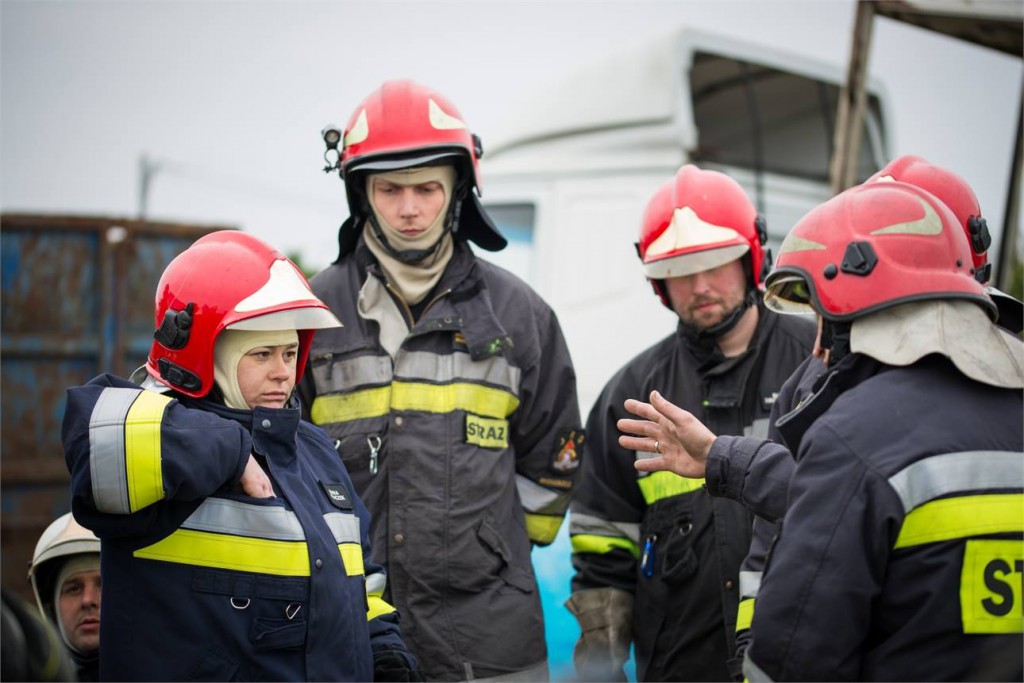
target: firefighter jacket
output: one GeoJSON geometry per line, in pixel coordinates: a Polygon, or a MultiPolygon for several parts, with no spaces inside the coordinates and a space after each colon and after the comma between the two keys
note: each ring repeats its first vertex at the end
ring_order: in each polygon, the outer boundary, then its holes
{"type": "Polygon", "coordinates": [[[766,435],[770,407],[784,381],[811,350],[816,330],[808,320],[773,314],[758,303],[759,323],[748,350],[739,357],[724,359],[713,340],[696,339],[684,327],[630,361],[606,385],[588,418],[582,481],[573,504],[570,530],[575,571],[573,590],[614,587],[635,594],[633,628],[638,680],[728,680],[727,660],[733,655],[740,565],[750,544],[752,518],[740,503],[709,496],[701,480],[685,479],[669,472],[637,473],[632,464],[639,455],[619,447],[617,420],[630,416],[622,406],[626,398],[646,398],[654,388],[675,404],[693,413],[716,434],[766,435]]]}
{"type": "Polygon", "coordinates": [[[893,367],[856,353],[837,362],[799,412],[803,417],[778,423],[789,444],[799,444],[781,533],[769,556],[753,619],[753,636],[743,671],[752,680],[1020,680],[1023,624],[1021,578],[1024,560],[1024,441],[1022,391],[992,387],[967,378],[946,358],[933,354],[905,367],[893,367]]]}
{"type": "Polygon", "coordinates": [[[403,634],[429,679],[454,680],[501,675],[547,665],[541,602],[530,558],[532,544],[551,544],[566,512],[583,441],[573,367],[555,314],[525,283],[503,269],[475,257],[465,242],[456,241],[453,257],[416,321],[403,302],[386,292],[386,281],[363,242],[311,280],[314,291],[343,322],[344,328],[317,332],[301,392],[313,422],[329,433],[373,516],[374,557],[388,568],[388,597],[403,616],[403,634]]]}
{"type": "Polygon", "coordinates": [[[100,680],[297,680],[368,681],[373,677],[373,651],[404,651],[394,609],[382,599],[385,577],[381,567],[369,561],[369,518],[331,444],[321,431],[301,421],[299,409],[232,410],[211,402],[156,393],[107,374],[68,391],[62,441],[72,480],[72,508],[76,517],[102,540],[101,571],[104,583],[100,662],[100,680]],[[235,488],[251,452],[260,461],[274,486],[275,498],[255,499],[235,488]]]}

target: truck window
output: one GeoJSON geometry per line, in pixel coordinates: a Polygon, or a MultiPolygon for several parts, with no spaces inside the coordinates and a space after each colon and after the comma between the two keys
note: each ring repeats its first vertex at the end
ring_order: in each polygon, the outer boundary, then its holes
{"type": "Polygon", "coordinates": [[[535,222],[535,206],[531,203],[486,203],[486,211],[498,228],[508,241],[508,246],[500,252],[488,252],[473,246],[475,253],[487,260],[509,270],[531,285],[536,286],[533,253],[535,222]]]}
{"type": "MultiPolygon", "coordinates": [[[[697,51],[694,56],[689,78],[699,142],[691,157],[698,164],[703,161],[786,175],[827,183],[833,142],[834,120],[838,105],[839,86],[754,63],[697,51]]],[[[865,180],[885,162],[881,157],[883,131],[880,122],[882,118],[878,98],[869,94],[859,154],[858,169],[859,181],[865,180]]]]}

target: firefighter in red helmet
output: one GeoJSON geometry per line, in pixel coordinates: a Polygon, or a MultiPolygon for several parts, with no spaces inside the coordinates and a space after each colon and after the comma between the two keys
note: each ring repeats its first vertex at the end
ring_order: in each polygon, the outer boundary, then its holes
{"type": "Polygon", "coordinates": [[[325,129],[330,168],[337,167],[345,186],[350,215],[340,227],[338,260],[311,280],[314,291],[345,323],[345,329],[318,334],[313,343],[311,368],[300,390],[310,418],[331,436],[373,518],[374,555],[388,570],[387,596],[402,614],[404,634],[429,679],[450,680],[512,676],[519,680],[544,680],[548,675],[542,606],[530,559],[531,547],[553,542],[566,512],[579,466],[583,439],[573,367],[557,318],[545,302],[523,281],[474,254],[468,243],[492,252],[507,244],[479,202],[481,144],[449,98],[417,82],[387,81],[356,107],[344,129],[325,129]]]}
{"type": "Polygon", "coordinates": [[[236,231],[219,231],[200,238],[167,266],[156,289],[154,340],[145,366],[129,381],[107,374],[69,390],[62,437],[72,481],[72,511],[100,537],[104,597],[99,680],[419,680],[416,662],[403,645],[394,608],[383,599],[385,573],[369,556],[369,516],[327,436],[302,419],[293,389],[306,367],[314,332],[340,327],[340,322],[313,293],[300,270],[280,252],[255,237],[236,231]]]}
{"type": "Polygon", "coordinates": [[[764,434],[771,405],[784,380],[811,351],[815,331],[810,321],[781,317],[764,308],[760,287],[768,267],[764,223],[740,185],[724,173],[686,165],[655,192],[644,211],[637,248],[646,274],[660,300],[679,317],[678,331],[631,360],[609,380],[589,415],[584,453],[584,475],[572,507],[570,531],[576,572],[568,606],[580,622],[581,634],[574,657],[581,680],[624,680],[622,669],[631,641],[635,646],[638,680],[729,680],[740,582],[739,569],[750,543],[752,518],[738,503],[712,499],[701,485],[664,473],[638,477],[632,463],[639,454],[619,446],[616,421],[625,415],[624,400],[659,389],[725,434],[764,434]]]}
{"type": "Polygon", "coordinates": [[[846,191],[808,213],[788,234],[767,284],[767,305],[784,312],[813,311],[819,319],[819,341],[826,369],[794,409],[776,423],[797,462],[780,457],[779,447],[767,442],[745,449],[700,427],[693,416],[655,395],[651,404],[631,403],[628,409],[646,420],[622,420],[622,443],[658,455],[636,466],[645,471],[669,469],[685,476],[708,476],[709,490],[744,502],[753,510],[775,516],[757,501],[780,480],[789,500],[760,588],[744,670],[748,680],[1020,680],[1024,630],[1016,569],[1024,563],[1024,424],[1024,343],[993,323],[997,309],[976,276],[972,249],[958,216],[933,194],[907,182],[870,182],[846,191]]]}

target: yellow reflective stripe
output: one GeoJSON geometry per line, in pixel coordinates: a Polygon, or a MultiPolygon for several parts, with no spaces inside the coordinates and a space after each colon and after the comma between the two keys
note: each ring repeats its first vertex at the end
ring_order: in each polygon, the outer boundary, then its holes
{"type": "Polygon", "coordinates": [[[615,549],[622,549],[627,551],[639,560],[640,554],[639,547],[637,543],[627,538],[582,534],[571,536],[572,553],[585,553],[606,554],[615,549]]]}
{"type": "Polygon", "coordinates": [[[458,383],[438,385],[426,383],[406,382],[394,382],[391,386],[362,390],[347,394],[335,394],[316,397],[311,410],[311,417],[314,423],[319,425],[382,416],[393,410],[420,411],[434,413],[447,413],[457,410],[470,411],[483,417],[499,419],[506,418],[515,411],[519,403],[518,397],[506,391],[469,383],[458,383]]]}
{"type": "Polygon", "coordinates": [[[555,516],[526,513],[525,516],[527,535],[533,541],[538,544],[545,545],[552,543],[555,539],[561,526],[563,518],[562,516],[555,516]]]}
{"type": "Polygon", "coordinates": [[[653,473],[645,477],[639,478],[637,482],[646,503],[651,505],[660,500],[678,495],[700,490],[704,483],[704,479],[691,479],[682,477],[671,472],[664,471],[653,473]]]}
{"type": "Polygon", "coordinates": [[[914,509],[906,516],[895,545],[896,549],[922,544],[1003,532],[1024,532],[1024,494],[992,494],[957,497],[934,500],[914,509]]]}
{"type": "Polygon", "coordinates": [[[310,576],[307,546],[305,542],[280,541],[179,529],[169,536],[150,546],[137,550],[132,554],[137,558],[157,560],[189,565],[211,567],[284,576],[310,576]]]}
{"type": "Polygon", "coordinates": [[[355,420],[385,415],[389,412],[391,387],[385,386],[355,392],[348,394],[332,394],[315,398],[311,410],[311,420],[317,425],[355,420]]]}
{"type": "Polygon", "coordinates": [[[974,539],[966,543],[961,577],[960,598],[963,633],[973,634],[1024,633],[1024,588],[1021,577],[1024,572],[1024,540],[1002,540],[974,539]]]}
{"type": "Polygon", "coordinates": [[[748,598],[740,601],[737,608],[736,633],[747,630],[751,627],[755,603],[755,598],[748,598]]]}
{"type": "Polygon", "coordinates": [[[362,546],[357,543],[340,543],[338,547],[348,576],[359,576],[365,573],[363,561],[362,546]]]}
{"type": "Polygon", "coordinates": [[[125,449],[127,484],[130,512],[135,512],[163,499],[164,494],[162,478],[160,429],[164,411],[171,399],[151,391],[141,391],[129,410],[125,422],[125,449]]]}
{"type": "Polygon", "coordinates": [[[367,595],[368,608],[367,613],[367,622],[380,616],[391,613],[396,611],[395,608],[385,601],[380,596],[372,595],[367,595]]]}
{"type": "Polygon", "coordinates": [[[469,383],[458,383],[439,385],[410,382],[394,382],[392,386],[392,408],[399,410],[414,410],[435,413],[448,413],[456,410],[471,411],[478,415],[491,418],[506,418],[514,412],[520,402],[514,395],[506,391],[469,383]]]}

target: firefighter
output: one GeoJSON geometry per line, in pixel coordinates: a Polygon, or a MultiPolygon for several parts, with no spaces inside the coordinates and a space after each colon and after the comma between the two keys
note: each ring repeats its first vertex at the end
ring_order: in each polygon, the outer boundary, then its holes
{"type": "Polygon", "coordinates": [[[40,613],[56,625],[74,663],[79,681],[98,681],[98,665],[100,634],[100,617],[102,585],[100,573],[100,541],[91,531],[79,525],[70,512],[66,513],[50,524],[40,537],[35,548],[28,575],[40,613]]]}
{"type": "Polygon", "coordinates": [[[718,433],[764,436],[772,403],[784,380],[811,351],[815,328],[809,320],[781,317],[763,308],[759,287],[768,266],[763,222],[740,185],[725,174],[686,164],[652,196],[643,215],[638,250],[647,277],[662,302],[680,318],[677,331],[631,360],[607,382],[588,418],[583,477],[572,507],[570,530],[575,571],[568,607],[580,622],[581,634],[573,657],[581,680],[621,679],[631,640],[635,645],[638,680],[728,680],[739,589],[738,569],[751,540],[751,517],[740,504],[708,497],[700,481],[688,481],[667,473],[638,476],[631,462],[640,455],[619,446],[616,420],[626,416],[622,402],[657,388],[701,417],[718,433]]]}
{"type": "MultiPolygon", "coordinates": [[[[1024,431],[1021,420],[1024,379],[1024,343],[995,325],[996,307],[975,275],[971,249],[956,215],[932,194],[905,182],[868,183],[844,192],[805,216],[789,233],[767,285],[769,305],[780,310],[812,310],[819,316],[819,339],[827,369],[801,404],[777,425],[789,444],[798,444],[783,525],[761,584],[744,671],[750,680],[1020,680],[1023,624],[1019,572],[1024,565],[1024,431]]],[[[670,468],[687,476],[712,471],[712,461],[730,469],[734,496],[780,470],[769,465],[779,450],[766,443],[753,457],[700,460],[717,440],[686,412],[653,395],[654,405],[630,404],[630,410],[653,421],[623,420],[623,444],[663,454],[637,465],[643,469],[670,468]]]]}
{"type": "Polygon", "coordinates": [[[101,539],[105,605],[100,658],[101,680],[417,680],[418,672],[401,639],[395,610],[382,599],[386,579],[381,567],[369,559],[369,516],[326,435],[302,420],[292,389],[305,368],[314,331],[338,327],[340,323],[313,294],[297,266],[258,238],[235,231],[218,231],[200,238],[167,266],[156,289],[156,329],[146,365],[129,382],[106,373],[68,392],[62,439],[72,480],[72,510],[101,539]]]}
{"type": "Polygon", "coordinates": [[[345,323],[345,329],[317,335],[302,392],[311,419],[332,437],[373,517],[374,557],[389,569],[388,597],[403,615],[403,632],[429,679],[546,678],[548,674],[542,607],[530,557],[532,546],[552,543],[565,515],[579,464],[583,439],[573,367],[558,321],[546,303],[519,278],[475,255],[468,242],[493,252],[507,244],[478,201],[480,143],[450,100],[422,84],[406,80],[386,82],[356,107],[344,131],[328,128],[325,137],[330,153],[341,143],[338,165],[351,213],[340,229],[338,260],[311,280],[315,292],[345,323]]]}

